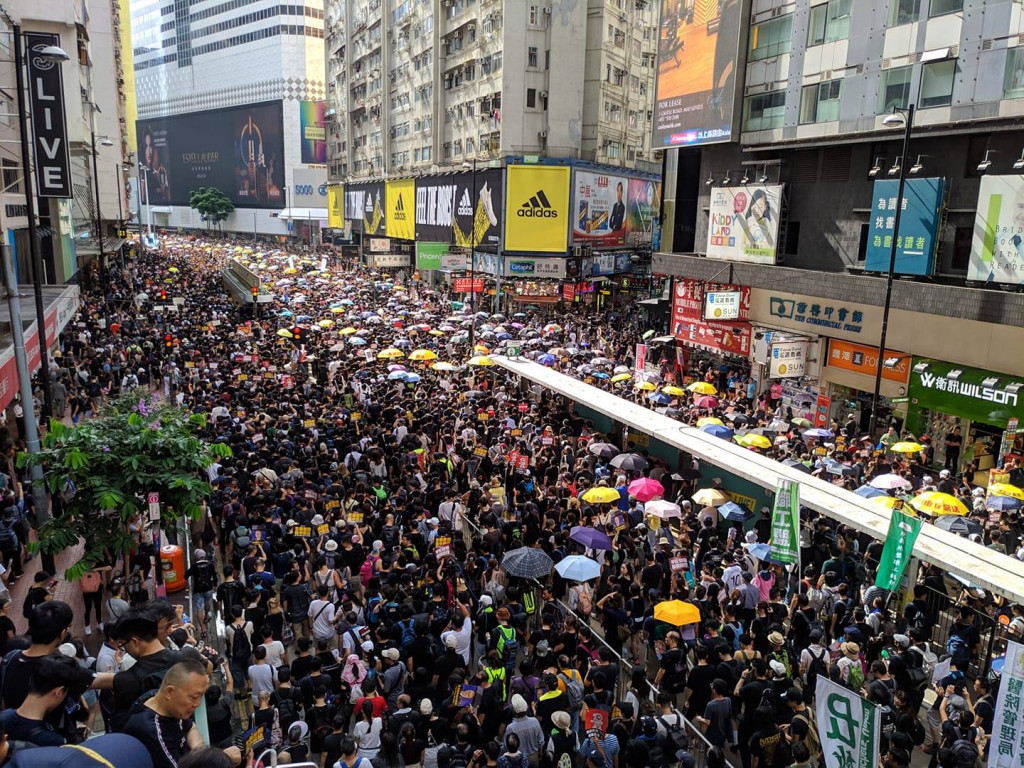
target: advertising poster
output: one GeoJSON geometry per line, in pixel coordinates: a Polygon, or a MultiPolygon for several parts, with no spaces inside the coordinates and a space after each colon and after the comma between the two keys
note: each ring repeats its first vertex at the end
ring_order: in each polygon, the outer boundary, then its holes
{"type": "Polygon", "coordinates": [[[386,232],[390,237],[409,240],[414,240],[416,235],[415,226],[415,183],[413,179],[405,179],[396,181],[387,181],[386,205],[386,232]]]}
{"type": "Polygon", "coordinates": [[[662,183],[658,181],[630,178],[628,185],[628,193],[626,231],[626,244],[632,246],[651,244],[656,247],[654,235],[656,222],[660,214],[662,183]]]}
{"type": "Polygon", "coordinates": [[[980,188],[967,279],[977,281],[1018,285],[1024,283],[1024,175],[987,175],[982,177],[980,188]]]}
{"type": "Polygon", "coordinates": [[[829,679],[827,675],[818,675],[815,692],[815,712],[819,737],[827,768],[873,768],[880,765],[879,754],[880,719],[879,708],[849,689],[829,679]]]}
{"type": "Polygon", "coordinates": [[[448,243],[452,241],[456,194],[457,190],[454,173],[416,179],[415,185],[415,227],[417,239],[448,243]]]}
{"type": "Polygon", "coordinates": [[[345,203],[344,207],[346,219],[352,222],[353,231],[361,232],[367,235],[386,235],[385,222],[385,186],[383,182],[348,183],[345,188],[345,203]]]}
{"type": "MultiPolygon", "coordinates": [[[[878,348],[835,339],[828,339],[828,367],[839,368],[872,377],[877,375],[878,355],[878,348]]],[[[883,365],[882,378],[905,385],[909,382],[910,357],[899,351],[887,349],[884,360],[891,358],[896,361],[891,367],[883,365]]]]}
{"type": "Polygon", "coordinates": [[[288,191],[286,202],[290,208],[299,208],[322,209],[327,207],[328,200],[327,177],[327,168],[315,168],[311,169],[297,168],[292,173],[292,188],[288,191]]]}
{"type": "Polygon", "coordinates": [[[326,164],[327,160],[325,119],[325,101],[299,101],[299,109],[301,144],[301,164],[326,164]]]}
{"type": "Polygon", "coordinates": [[[1024,707],[1020,706],[1022,693],[1024,693],[1024,645],[1012,640],[1008,642],[999,685],[989,751],[989,768],[1019,768],[1021,749],[1020,740],[1024,730],[1024,707]]]}
{"type": "Polygon", "coordinates": [[[909,395],[911,404],[942,414],[950,414],[1006,429],[1011,419],[1024,420],[1024,380],[1011,376],[1000,376],[994,380],[991,371],[914,357],[911,363],[909,378],[909,395]]]}
{"type": "Polygon", "coordinates": [[[74,197],[62,74],[62,69],[37,53],[51,46],[60,46],[60,35],[26,31],[23,38],[26,51],[28,87],[35,162],[36,190],[39,197],[66,199],[74,197]]]}
{"type": "Polygon", "coordinates": [[[769,361],[769,378],[800,378],[806,374],[808,344],[804,341],[788,341],[771,343],[769,361]]]}
{"type": "MultiPolygon", "coordinates": [[[[899,274],[932,275],[937,230],[944,194],[944,178],[912,178],[905,183],[895,265],[895,272],[899,274]]],[[[890,263],[898,195],[898,180],[875,180],[865,263],[865,270],[888,272],[890,263]]]]}
{"type": "Polygon", "coordinates": [[[511,165],[506,168],[508,188],[506,192],[505,208],[506,222],[504,247],[506,251],[565,253],[568,243],[568,218],[570,210],[570,168],[563,166],[525,165],[511,165]]]}
{"type": "Polygon", "coordinates": [[[750,185],[738,187],[715,187],[711,191],[707,252],[709,258],[765,264],[774,264],[776,259],[782,190],[782,185],[750,185]]]}
{"type": "Polygon", "coordinates": [[[455,174],[455,209],[451,239],[458,247],[497,246],[501,240],[501,216],[504,188],[503,173],[502,169],[488,169],[455,174]]]}
{"type": "Polygon", "coordinates": [[[448,254],[449,248],[449,244],[445,242],[416,242],[416,248],[415,265],[418,270],[438,270],[443,268],[443,257],[448,254]]]}
{"type": "Polygon", "coordinates": [[[671,332],[678,339],[700,345],[713,350],[744,356],[750,355],[752,340],[752,328],[748,322],[722,322],[706,321],[702,320],[703,306],[702,298],[704,290],[736,290],[741,292],[740,319],[746,320],[750,305],[750,288],[731,285],[705,284],[698,280],[687,278],[677,278],[674,285],[672,309],[671,332]]]}
{"type": "Polygon", "coordinates": [[[626,243],[626,220],[628,179],[624,177],[576,169],[573,191],[573,241],[579,243],[590,243],[596,246],[620,246],[626,243]]]}
{"type": "Polygon", "coordinates": [[[344,229],[344,185],[334,185],[328,187],[328,226],[333,229],[344,229]]]}
{"type": "Polygon", "coordinates": [[[735,105],[741,34],[745,27],[742,0],[661,0],[661,25],[659,35],[653,137],[652,146],[690,146],[731,140],[735,105]]]}
{"type": "Polygon", "coordinates": [[[779,479],[776,491],[772,516],[771,531],[771,552],[773,561],[785,564],[799,564],[799,483],[784,479],[779,479]]]}
{"type": "Polygon", "coordinates": [[[203,187],[215,187],[225,194],[237,208],[282,208],[284,203],[284,159],[282,102],[276,101],[147,120],[137,121],[140,161],[150,169],[145,176],[149,204],[187,206],[191,191],[203,187]]]}

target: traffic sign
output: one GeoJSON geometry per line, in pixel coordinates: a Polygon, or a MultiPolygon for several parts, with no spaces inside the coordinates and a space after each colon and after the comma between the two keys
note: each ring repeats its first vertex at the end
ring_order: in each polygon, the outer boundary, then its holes
{"type": "Polygon", "coordinates": [[[147,496],[149,516],[150,522],[156,522],[160,520],[160,497],[158,492],[150,492],[147,496]]]}

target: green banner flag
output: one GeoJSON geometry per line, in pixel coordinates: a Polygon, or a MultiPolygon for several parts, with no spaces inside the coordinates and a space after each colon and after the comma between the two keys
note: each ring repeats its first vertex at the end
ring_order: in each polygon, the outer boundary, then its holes
{"type": "Polygon", "coordinates": [[[779,479],[776,492],[772,517],[771,536],[771,559],[776,562],[787,564],[799,564],[799,485],[794,481],[779,479]]]}
{"type": "Polygon", "coordinates": [[[879,708],[845,687],[833,682],[823,675],[819,675],[816,683],[815,704],[818,733],[824,758],[823,765],[827,768],[875,768],[879,763],[879,708]]]}
{"type": "Polygon", "coordinates": [[[898,509],[893,509],[890,524],[876,577],[875,585],[892,592],[898,589],[912,555],[914,544],[922,526],[922,521],[906,514],[898,509]]]}

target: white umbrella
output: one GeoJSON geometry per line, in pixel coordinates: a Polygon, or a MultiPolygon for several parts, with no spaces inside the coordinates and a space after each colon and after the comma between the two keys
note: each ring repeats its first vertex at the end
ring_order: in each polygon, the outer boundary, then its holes
{"type": "Polygon", "coordinates": [[[678,517],[681,517],[681,509],[679,505],[663,500],[654,500],[645,504],[644,509],[645,514],[651,515],[662,519],[678,517]]]}
{"type": "Polygon", "coordinates": [[[910,488],[912,484],[907,480],[897,474],[887,473],[874,478],[867,484],[878,489],[886,490],[905,489],[910,488]]]}

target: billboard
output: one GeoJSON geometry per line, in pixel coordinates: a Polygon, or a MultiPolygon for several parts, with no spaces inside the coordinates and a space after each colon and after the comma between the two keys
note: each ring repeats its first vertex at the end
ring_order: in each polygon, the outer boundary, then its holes
{"type": "Polygon", "coordinates": [[[459,247],[496,246],[501,242],[501,213],[503,209],[504,178],[502,169],[477,170],[475,175],[471,172],[455,173],[455,210],[453,218],[452,242],[459,247]]]}
{"type": "Polygon", "coordinates": [[[511,165],[506,168],[508,188],[505,201],[506,226],[504,247],[505,251],[565,253],[568,243],[568,218],[570,210],[569,193],[571,168],[565,166],[543,165],[511,165]]]}
{"type": "Polygon", "coordinates": [[[767,264],[775,264],[778,240],[779,220],[782,195],[782,185],[749,185],[737,187],[716,187],[711,190],[710,209],[707,249],[707,257],[725,260],[767,264]]]}
{"type": "Polygon", "coordinates": [[[805,376],[807,372],[807,361],[808,343],[804,341],[786,341],[771,344],[769,363],[769,378],[799,378],[805,376]]]}
{"type": "Polygon", "coordinates": [[[292,171],[292,186],[286,197],[286,201],[289,207],[298,208],[322,209],[327,207],[328,190],[327,185],[327,170],[315,168],[311,169],[297,168],[292,171]]]}
{"type": "Polygon", "coordinates": [[[446,243],[428,242],[418,241],[415,246],[415,267],[419,270],[440,270],[443,266],[443,259],[448,253],[450,244],[446,243]]]}
{"type": "Polygon", "coordinates": [[[387,181],[386,205],[386,230],[389,236],[401,239],[414,240],[416,235],[415,226],[415,183],[413,179],[404,179],[395,181],[387,181]]]}
{"type": "Polygon", "coordinates": [[[325,101],[299,101],[299,117],[301,144],[300,162],[304,164],[327,164],[325,117],[325,101]]]}
{"type": "MultiPolygon", "coordinates": [[[[415,185],[415,228],[417,240],[445,243],[452,242],[456,187],[454,173],[417,179],[415,185]]],[[[440,269],[440,262],[437,266],[425,267],[417,265],[422,269],[440,269]]],[[[473,210],[468,205],[467,210],[473,210]]],[[[467,205],[469,199],[467,191],[467,205]]]]}
{"type": "Polygon", "coordinates": [[[573,242],[590,243],[595,246],[623,246],[626,241],[626,212],[629,179],[625,177],[577,169],[575,173],[572,204],[573,216],[573,242]]]}
{"type": "Polygon", "coordinates": [[[1024,284],[1024,204],[1024,175],[989,176],[985,175],[981,180],[967,279],[993,283],[1024,284]]]}
{"type": "Polygon", "coordinates": [[[361,232],[367,235],[382,235],[386,234],[385,223],[385,186],[383,182],[371,182],[353,183],[345,186],[345,203],[344,208],[346,220],[352,221],[352,231],[361,232]]]}
{"type": "Polygon", "coordinates": [[[626,231],[626,244],[632,246],[654,244],[654,232],[656,221],[660,215],[662,185],[661,181],[629,178],[628,193],[626,231]]]}
{"type": "Polygon", "coordinates": [[[744,356],[750,355],[752,340],[752,328],[748,322],[720,322],[703,320],[703,297],[705,291],[738,291],[740,296],[739,319],[745,321],[749,313],[751,288],[727,284],[707,284],[692,278],[676,278],[673,292],[671,332],[676,338],[718,351],[744,356]]]}
{"type": "Polygon", "coordinates": [[[34,32],[27,32],[23,34],[26,53],[29,101],[35,163],[36,189],[38,197],[67,199],[74,196],[61,68],[37,53],[48,47],[60,45],[60,35],[34,32]]]}
{"type": "Polygon", "coordinates": [[[282,102],[276,101],[137,121],[141,162],[149,169],[146,177],[149,204],[188,206],[190,192],[201,187],[215,187],[225,194],[237,208],[281,208],[284,203],[284,159],[282,102]]]}
{"type": "MultiPolygon", "coordinates": [[[[911,178],[905,182],[894,272],[901,274],[932,275],[934,256],[937,239],[937,230],[944,194],[944,178],[911,178]]],[[[898,192],[898,180],[885,179],[875,181],[866,252],[865,270],[889,272],[898,192]]]]}
{"type": "Polygon", "coordinates": [[[334,185],[327,188],[328,210],[328,226],[333,229],[344,229],[344,185],[334,185]]]}
{"type": "Polygon", "coordinates": [[[737,71],[741,66],[739,49],[745,27],[742,0],[662,0],[652,146],[689,146],[732,140],[737,71]]]}

